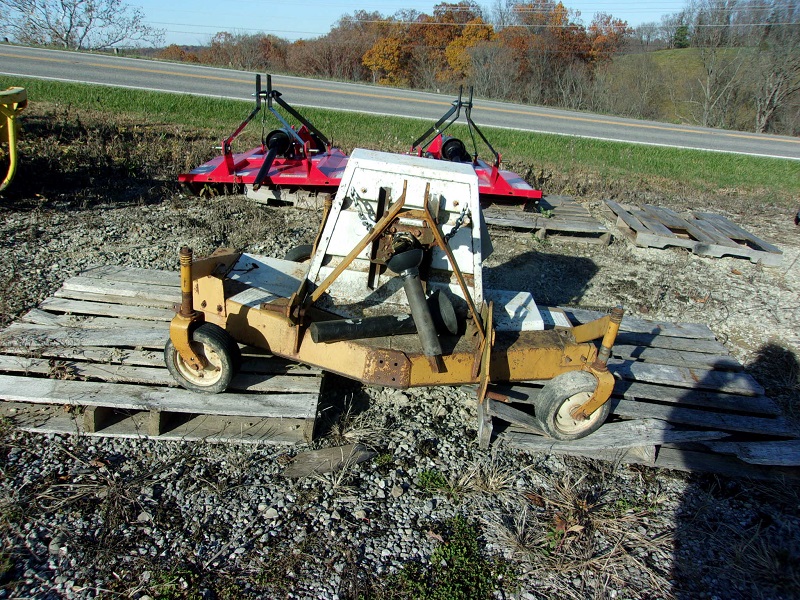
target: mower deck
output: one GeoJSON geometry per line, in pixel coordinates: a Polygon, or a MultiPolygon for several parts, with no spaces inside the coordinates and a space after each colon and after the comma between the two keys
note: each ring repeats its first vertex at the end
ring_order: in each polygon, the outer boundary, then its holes
{"type": "MultiPolygon", "coordinates": [[[[309,160],[303,159],[275,158],[268,172],[267,178],[270,188],[291,190],[300,189],[322,193],[335,193],[345,169],[348,157],[337,148],[313,155],[309,160]]],[[[206,185],[222,184],[239,186],[244,185],[252,186],[259,171],[264,163],[267,154],[261,146],[245,152],[232,155],[232,169],[224,156],[218,156],[184,174],[179,175],[179,182],[189,186],[196,194],[206,185]]]]}

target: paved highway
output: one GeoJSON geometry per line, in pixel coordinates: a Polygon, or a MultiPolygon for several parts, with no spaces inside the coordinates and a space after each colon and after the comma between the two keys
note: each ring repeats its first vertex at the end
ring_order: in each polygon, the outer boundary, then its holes
{"type": "MultiPolygon", "coordinates": [[[[478,125],[635,143],[800,160],[800,138],[757,134],[635,120],[531,106],[475,100],[472,116],[478,125]]],[[[0,44],[0,73],[7,75],[107,85],[235,99],[252,100],[255,78],[254,73],[209,67],[142,60],[103,55],[42,49],[0,44]]],[[[283,76],[274,76],[273,84],[292,105],[421,118],[432,122],[443,114],[453,100],[451,96],[397,89],[283,76]]]]}

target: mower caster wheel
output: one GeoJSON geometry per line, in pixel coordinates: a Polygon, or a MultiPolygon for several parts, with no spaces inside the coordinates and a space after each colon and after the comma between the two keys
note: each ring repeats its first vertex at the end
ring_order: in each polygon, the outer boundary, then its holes
{"type": "Polygon", "coordinates": [[[167,341],[164,352],[165,362],[170,373],[180,385],[191,391],[205,393],[220,393],[226,390],[241,363],[241,355],[238,345],[224,329],[212,323],[203,323],[192,332],[191,347],[197,355],[205,359],[207,363],[206,367],[198,371],[185,362],[174,346],[171,339],[167,341]]]}
{"type": "Polygon", "coordinates": [[[557,440],[575,440],[586,436],[597,430],[606,420],[610,413],[610,405],[607,401],[584,420],[577,420],[570,414],[574,409],[587,401],[597,387],[597,380],[591,373],[584,371],[571,371],[560,375],[547,382],[541,390],[534,404],[537,419],[541,424],[546,434],[557,440]]]}
{"type": "Polygon", "coordinates": [[[288,250],[284,257],[285,260],[301,263],[310,260],[313,250],[313,245],[299,245],[288,250]]]}

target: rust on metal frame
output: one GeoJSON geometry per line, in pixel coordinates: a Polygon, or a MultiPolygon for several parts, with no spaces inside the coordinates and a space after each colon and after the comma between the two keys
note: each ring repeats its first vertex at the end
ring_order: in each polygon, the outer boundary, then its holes
{"type": "Polygon", "coordinates": [[[199,313],[193,309],[193,291],[192,250],[185,246],[180,249],[180,256],[181,303],[177,313],[170,323],[170,337],[175,348],[182,360],[191,368],[198,371],[208,366],[205,358],[197,354],[191,346],[191,331],[196,325],[203,320],[203,313],[199,313]]]}

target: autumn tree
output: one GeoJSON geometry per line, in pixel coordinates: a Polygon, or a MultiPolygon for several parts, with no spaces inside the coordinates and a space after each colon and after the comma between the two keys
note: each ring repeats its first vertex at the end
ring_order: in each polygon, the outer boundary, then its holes
{"type": "Polygon", "coordinates": [[[171,44],[157,53],[156,57],[160,59],[179,62],[200,63],[200,60],[197,54],[190,52],[175,44],[171,44]]]}
{"type": "Polygon", "coordinates": [[[473,62],[470,51],[477,46],[495,40],[495,35],[492,27],[484,22],[480,17],[471,21],[464,26],[461,34],[448,44],[445,50],[445,55],[452,74],[456,79],[460,80],[470,75],[473,62]]]}
{"type": "Polygon", "coordinates": [[[6,29],[19,43],[35,45],[56,46],[77,50],[101,50],[124,44],[146,43],[156,46],[163,37],[163,31],[155,29],[146,24],[142,10],[117,0],[0,0],[0,8],[5,9],[6,29]]]}
{"type": "Polygon", "coordinates": [[[401,38],[392,36],[379,39],[367,52],[363,58],[363,64],[372,72],[374,81],[389,85],[405,85],[409,82],[410,76],[409,67],[411,63],[411,47],[401,38]]]}
{"type": "Polygon", "coordinates": [[[622,49],[629,31],[626,20],[616,19],[611,15],[606,13],[597,13],[588,28],[587,32],[591,46],[590,51],[591,60],[595,62],[606,62],[610,60],[622,49]]]}

